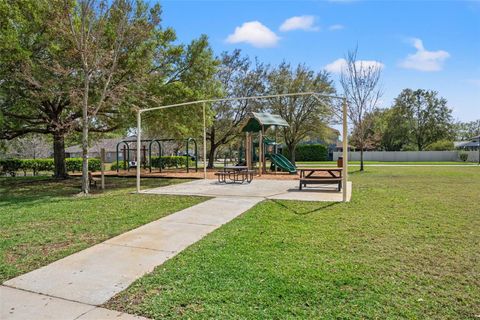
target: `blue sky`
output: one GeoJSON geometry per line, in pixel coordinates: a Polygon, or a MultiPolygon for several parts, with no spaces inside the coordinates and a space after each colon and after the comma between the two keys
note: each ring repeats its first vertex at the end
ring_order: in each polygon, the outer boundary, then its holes
{"type": "Polygon", "coordinates": [[[162,1],[164,25],[174,27],[180,42],[186,42],[203,34],[207,35],[216,54],[238,48],[253,58],[257,57],[264,63],[277,64],[284,60],[294,64],[305,63],[315,70],[328,69],[336,80],[346,52],[358,45],[359,59],[383,65],[382,86],[384,94],[381,103],[381,107],[388,107],[403,88],[419,88],[436,90],[447,99],[456,119],[463,121],[480,120],[480,1],[370,1],[334,0],[328,1],[162,1]]]}

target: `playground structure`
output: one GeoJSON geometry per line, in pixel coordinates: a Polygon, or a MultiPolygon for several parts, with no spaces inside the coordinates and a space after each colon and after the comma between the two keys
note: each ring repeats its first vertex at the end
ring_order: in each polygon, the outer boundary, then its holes
{"type": "Polygon", "coordinates": [[[271,161],[271,170],[276,172],[279,169],[295,175],[297,171],[296,168],[288,159],[278,152],[277,133],[277,127],[289,127],[289,125],[281,116],[267,113],[261,113],[251,112],[245,122],[241,130],[241,131],[246,133],[245,142],[245,164],[249,171],[253,169],[258,159],[259,166],[258,175],[267,174],[266,163],[267,158],[271,161]],[[272,126],[275,131],[275,140],[268,139],[265,135],[267,130],[271,128],[272,126]],[[253,142],[253,135],[258,134],[258,138],[257,142],[253,142]],[[258,156],[257,158],[255,150],[258,146],[258,156]]]}
{"type": "Polygon", "coordinates": [[[116,171],[119,172],[120,168],[119,164],[120,162],[120,152],[122,152],[123,170],[129,171],[131,161],[135,162],[135,164],[142,165],[144,169],[148,169],[152,173],[153,161],[152,155],[154,151],[154,147],[157,146],[158,165],[159,172],[162,172],[163,150],[162,143],[167,142],[178,142],[183,141],[185,144],[185,160],[187,174],[190,172],[190,162],[192,159],[195,163],[195,172],[198,172],[198,148],[196,140],[193,138],[187,138],[185,139],[148,139],[140,141],[140,149],[137,148],[138,142],[137,140],[123,140],[116,144],[116,171]],[[193,144],[194,150],[193,157],[190,151],[190,145],[193,144]],[[132,161],[129,154],[134,151],[134,156],[132,161]]]}
{"type": "MultiPolygon", "coordinates": [[[[342,122],[343,152],[343,164],[342,169],[343,173],[342,178],[342,201],[346,202],[349,187],[347,183],[348,179],[348,134],[347,111],[348,109],[346,97],[319,93],[315,92],[297,92],[295,93],[286,93],[270,95],[223,98],[198,100],[154,107],[144,109],[136,108],[137,116],[137,144],[141,145],[142,123],[142,116],[148,112],[164,110],[165,109],[181,107],[192,107],[200,105],[202,107],[203,129],[203,173],[204,179],[207,179],[207,151],[206,147],[207,143],[207,133],[206,108],[207,104],[220,102],[235,101],[243,101],[269,99],[283,97],[291,97],[308,96],[313,98],[319,103],[331,108],[331,105],[327,104],[323,99],[333,100],[337,100],[341,101],[341,106],[340,110],[331,109],[335,113],[342,122]]],[[[141,193],[141,167],[139,162],[136,163],[136,189],[137,193],[141,193]]],[[[262,161],[260,173],[265,170],[265,157],[259,159],[262,161]]],[[[137,158],[141,158],[141,150],[137,147],[137,158]]],[[[263,149],[263,142],[259,145],[263,149]]],[[[251,153],[245,152],[250,157],[251,153]]],[[[265,154],[262,149],[261,155],[265,154]]],[[[260,141],[263,141],[263,134],[262,136],[260,141]]]]}

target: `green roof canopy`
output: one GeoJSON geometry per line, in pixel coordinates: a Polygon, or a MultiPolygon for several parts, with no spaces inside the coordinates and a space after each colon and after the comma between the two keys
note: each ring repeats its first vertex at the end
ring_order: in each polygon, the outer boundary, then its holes
{"type": "Polygon", "coordinates": [[[271,126],[289,127],[289,124],[280,115],[276,115],[268,113],[260,113],[252,112],[242,128],[242,132],[260,132],[263,126],[266,129],[271,126]]]}

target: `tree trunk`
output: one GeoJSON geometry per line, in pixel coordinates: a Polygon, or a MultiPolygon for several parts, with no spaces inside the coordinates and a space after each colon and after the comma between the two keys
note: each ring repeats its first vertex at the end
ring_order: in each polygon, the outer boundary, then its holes
{"type": "Polygon", "coordinates": [[[65,159],[65,150],[64,137],[63,133],[54,133],[53,136],[54,163],[54,177],[57,179],[65,179],[68,175],[66,170],[65,159]]]}
{"type": "Polygon", "coordinates": [[[215,128],[212,126],[210,130],[210,148],[208,156],[208,161],[207,168],[209,169],[213,169],[214,167],[214,163],[215,157],[214,159],[216,149],[217,147],[215,144],[215,128]]]}
{"type": "Polygon", "coordinates": [[[214,164],[216,147],[217,146],[211,145],[211,147],[209,151],[208,158],[208,163],[207,167],[208,169],[212,169],[214,168],[214,164]]]}
{"type": "MultiPolygon", "coordinates": [[[[88,129],[89,125],[88,104],[88,100],[89,84],[88,73],[86,70],[84,74],[85,75],[84,86],[84,93],[82,111],[82,160],[83,158],[82,165],[82,191],[85,195],[89,193],[88,155],[88,129]]],[[[137,148],[141,148],[138,145],[137,148]]],[[[138,158],[137,161],[141,161],[138,158]]]]}
{"type": "MultiPolygon", "coordinates": [[[[364,171],[364,149],[363,144],[360,149],[360,171],[364,171]]],[[[345,159],[344,160],[345,162],[345,159]]]]}
{"type": "Polygon", "coordinates": [[[296,145],[294,146],[287,146],[289,151],[290,161],[291,161],[293,165],[295,165],[295,161],[296,145]]]}

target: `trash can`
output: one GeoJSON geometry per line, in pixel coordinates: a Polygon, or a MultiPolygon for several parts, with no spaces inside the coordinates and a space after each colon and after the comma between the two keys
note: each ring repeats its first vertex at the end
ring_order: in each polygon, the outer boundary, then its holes
{"type": "Polygon", "coordinates": [[[342,166],[343,168],[343,157],[338,157],[337,162],[337,167],[341,168],[342,166]]]}

